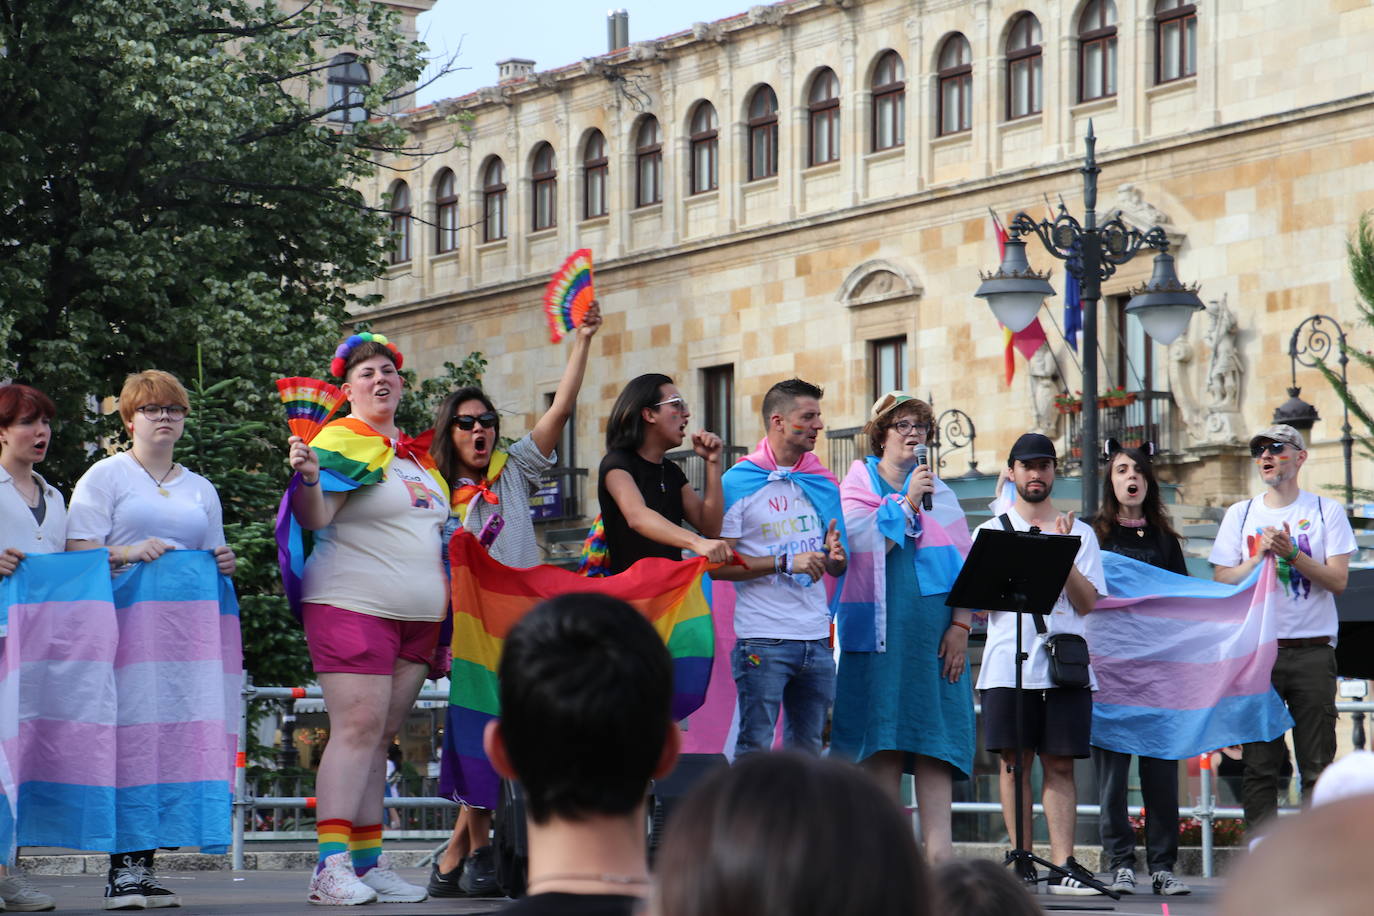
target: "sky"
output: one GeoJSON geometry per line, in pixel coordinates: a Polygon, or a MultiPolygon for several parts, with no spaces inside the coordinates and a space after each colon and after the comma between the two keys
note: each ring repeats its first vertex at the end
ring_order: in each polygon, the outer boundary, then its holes
{"type": "Polygon", "coordinates": [[[607,52],[606,15],[609,9],[626,9],[629,13],[629,35],[631,42],[651,40],[691,28],[692,22],[716,20],[741,13],[768,0],[693,0],[689,3],[670,0],[457,0],[438,0],[433,10],[418,17],[419,36],[429,46],[431,59],[443,60],[455,52],[461,52],[454,66],[462,68],[447,74],[419,92],[419,104],[462,95],[497,82],[496,62],[514,57],[535,60],[538,71],[556,68],[607,52]]]}

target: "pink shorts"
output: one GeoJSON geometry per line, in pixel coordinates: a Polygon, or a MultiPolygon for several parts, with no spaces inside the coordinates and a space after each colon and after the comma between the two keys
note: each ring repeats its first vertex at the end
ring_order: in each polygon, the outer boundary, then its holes
{"type": "Polygon", "coordinates": [[[432,662],[440,631],[440,622],[394,620],[356,612],[328,605],[305,603],[302,607],[303,622],[315,673],[345,673],[393,675],[398,658],[429,666],[432,662]]]}

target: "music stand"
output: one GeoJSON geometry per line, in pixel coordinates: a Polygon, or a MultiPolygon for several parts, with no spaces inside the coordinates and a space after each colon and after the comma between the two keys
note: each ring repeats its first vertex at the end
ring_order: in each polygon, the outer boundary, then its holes
{"type": "MultiPolygon", "coordinates": [[[[1063,589],[1080,545],[1079,537],[1045,534],[1034,528],[1029,531],[1013,531],[985,528],[980,530],[945,603],[951,607],[1041,615],[1049,614],[1063,589]]],[[[1022,780],[1024,742],[1023,727],[1023,664],[1030,657],[1024,649],[1021,622],[1018,616],[1015,649],[1015,693],[1014,698],[1016,746],[1010,770],[1014,778],[1015,838],[1004,863],[1019,867],[1021,863],[1044,865],[1049,874],[1071,877],[1062,867],[1040,858],[1020,846],[1023,835],[1031,844],[1023,814],[1024,790],[1022,780]]],[[[1093,880],[1087,884],[1113,899],[1120,899],[1120,894],[1093,880]]],[[[1053,907],[1064,909],[1080,909],[1076,907],[1053,907]]]]}

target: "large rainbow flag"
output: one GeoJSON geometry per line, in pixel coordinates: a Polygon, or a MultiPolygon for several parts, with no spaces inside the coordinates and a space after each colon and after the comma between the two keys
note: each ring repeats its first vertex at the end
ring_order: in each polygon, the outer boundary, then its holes
{"type": "Polygon", "coordinates": [[[112,582],[106,550],[28,556],[0,585],[0,626],[6,631],[0,652],[0,849],[12,854],[15,844],[116,852],[170,846],[196,846],[207,852],[223,851],[230,839],[231,795],[241,698],[242,664],[238,608],[231,582],[220,575],[210,552],[176,550],[150,563],[139,564],[112,582]]]}
{"type": "Polygon", "coordinates": [[[672,656],[674,667],[673,717],[681,720],[702,705],[712,668],[713,644],[711,612],[703,587],[703,574],[711,567],[704,558],[681,561],[654,558],[642,560],[620,575],[591,579],[551,565],[515,570],[492,559],[469,531],[458,531],[450,542],[453,627],[450,700],[444,737],[440,794],[477,807],[495,808],[500,784],[481,747],[485,724],[499,716],[498,666],[505,636],[524,614],[546,598],[570,592],[595,592],[619,598],[636,607],[656,627],[672,656]]]}
{"type": "Polygon", "coordinates": [[[1274,739],[1293,726],[1292,718],[1269,681],[1277,650],[1277,599],[1282,597],[1271,557],[1241,585],[1230,585],[1180,575],[1106,551],[1101,553],[1110,593],[1086,619],[1088,641],[1099,686],[1093,705],[1092,744],[1111,750],[1165,759],[1183,759],[1233,744],[1274,739]]]}

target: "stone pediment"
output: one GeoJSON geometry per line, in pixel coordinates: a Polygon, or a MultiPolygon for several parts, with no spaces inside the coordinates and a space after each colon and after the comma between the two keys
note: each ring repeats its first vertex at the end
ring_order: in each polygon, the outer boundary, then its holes
{"type": "Polygon", "coordinates": [[[838,298],[841,304],[850,307],[859,307],[909,298],[919,297],[924,292],[908,271],[894,262],[884,259],[874,259],[860,264],[849,273],[839,291],[838,298]]]}
{"type": "Polygon", "coordinates": [[[1116,216],[1129,226],[1143,233],[1156,226],[1164,230],[1172,248],[1177,249],[1186,236],[1168,214],[1146,199],[1141,189],[1136,184],[1126,183],[1117,188],[1115,197],[1106,207],[1108,218],[1116,216]]]}

